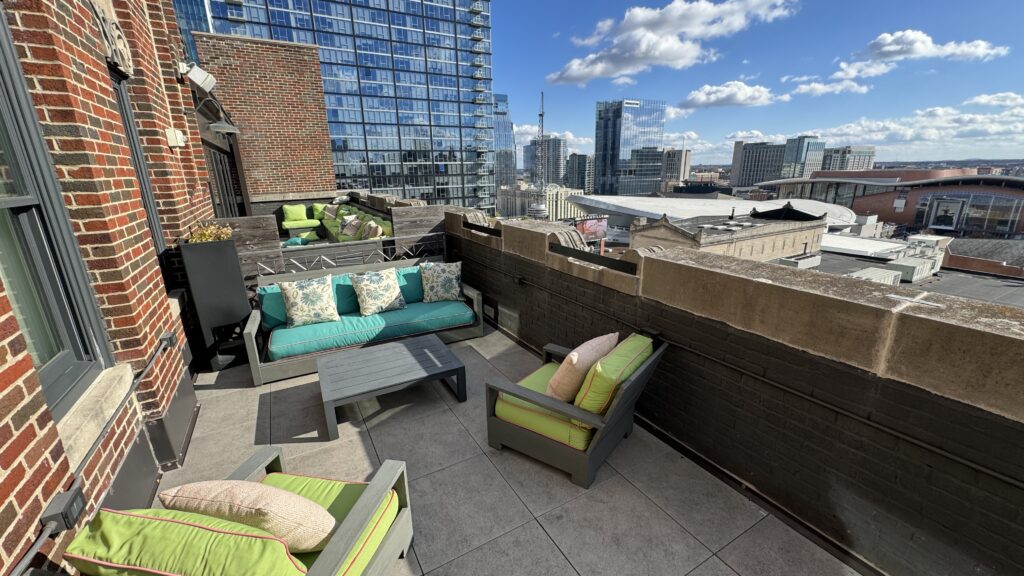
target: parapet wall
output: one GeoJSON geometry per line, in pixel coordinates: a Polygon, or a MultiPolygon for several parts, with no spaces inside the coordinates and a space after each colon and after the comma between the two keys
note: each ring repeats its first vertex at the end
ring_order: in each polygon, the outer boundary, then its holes
{"type": "Polygon", "coordinates": [[[550,342],[570,346],[604,333],[652,328],[673,345],[638,405],[639,416],[867,562],[893,575],[1024,574],[1024,350],[1024,311],[683,249],[632,251],[624,258],[637,264],[635,276],[550,252],[546,246],[557,239],[558,225],[502,221],[500,237],[465,229],[459,216],[446,219],[450,257],[463,261],[466,282],[482,290],[491,318],[534,349],[550,342]]]}

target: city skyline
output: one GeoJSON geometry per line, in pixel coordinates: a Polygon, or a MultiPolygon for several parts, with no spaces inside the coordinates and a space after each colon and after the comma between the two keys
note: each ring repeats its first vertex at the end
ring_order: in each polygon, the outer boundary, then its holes
{"type": "Polygon", "coordinates": [[[657,99],[669,102],[665,146],[693,148],[693,164],[729,164],[734,140],[780,142],[804,134],[818,135],[832,146],[874,145],[880,162],[1024,157],[1024,78],[1019,74],[1021,53],[1011,24],[1022,11],[1021,5],[1005,0],[987,2],[982,10],[963,12],[961,4],[946,0],[929,3],[927,12],[918,4],[867,0],[852,10],[840,5],[790,0],[726,0],[711,2],[688,0],[635,0],[627,4],[605,0],[586,2],[544,3],[525,1],[494,4],[495,91],[509,93],[519,146],[536,135],[540,90],[547,94],[546,132],[565,136],[571,152],[593,153],[594,137],[593,105],[602,100],[657,99]]]}

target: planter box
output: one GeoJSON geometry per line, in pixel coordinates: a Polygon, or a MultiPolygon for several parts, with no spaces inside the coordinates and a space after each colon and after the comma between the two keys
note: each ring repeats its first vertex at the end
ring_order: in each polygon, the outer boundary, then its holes
{"type": "Polygon", "coordinates": [[[234,240],[221,241],[200,243],[188,243],[181,245],[181,251],[189,283],[189,288],[203,334],[205,344],[208,350],[216,342],[212,331],[218,327],[241,324],[252,312],[245,288],[234,240]]]}

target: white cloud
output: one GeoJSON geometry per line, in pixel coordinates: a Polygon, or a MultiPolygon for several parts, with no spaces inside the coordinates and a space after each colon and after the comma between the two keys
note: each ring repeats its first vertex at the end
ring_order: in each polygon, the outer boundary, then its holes
{"type": "Polygon", "coordinates": [[[685,118],[689,116],[693,113],[693,109],[685,109],[670,105],[666,107],[666,120],[671,121],[676,119],[685,118]]]}
{"type": "Polygon", "coordinates": [[[859,84],[852,80],[842,80],[840,81],[827,83],[817,82],[813,82],[799,85],[791,94],[807,94],[813,96],[819,96],[827,94],[853,93],[862,94],[866,93],[870,90],[870,86],[859,84]]]}
{"type": "Polygon", "coordinates": [[[739,79],[744,82],[749,81],[755,80],[760,77],[761,73],[757,73],[753,74],[740,74],[739,79]]]}
{"type": "Polygon", "coordinates": [[[1024,107],[1024,96],[1013,92],[1003,92],[999,93],[978,95],[965,101],[963,105],[976,105],[1006,107],[1024,107]]]}
{"type": "Polygon", "coordinates": [[[698,89],[691,92],[684,101],[679,104],[680,108],[688,109],[730,106],[741,106],[748,107],[769,105],[779,101],[789,101],[789,95],[776,95],[768,87],[757,85],[748,85],[741,81],[731,81],[717,86],[705,85],[698,89]]]}
{"type": "Polygon", "coordinates": [[[851,63],[843,62],[838,63],[840,70],[832,74],[830,78],[837,79],[850,80],[860,78],[867,78],[880,76],[886,74],[898,66],[893,62],[871,61],[860,61],[851,63]]]}
{"type": "Polygon", "coordinates": [[[738,140],[751,141],[780,142],[785,140],[788,136],[781,134],[766,134],[758,130],[738,130],[726,136],[725,140],[730,141],[730,146],[732,141],[738,140]]]}
{"type": "Polygon", "coordinates": [[[944,44],[937,44],[930,35],[920,30],[909,29],[890,33],[882,33],[869,43],[866,50],[855,62],[838,62],[839,70],[832,74],[832,79],[845,80],[875,77],[886,74],[897,68],[899,62],[908,60],[943,59],[974,61],[986,61],[1009,54],[1009,47],[994,45],[986,40],[978,40],[963,42],[950,41],[944,44]]]}
{"type": "Polygon", "coordinates": [[[987,61],[997,57],[1005,56],[1010,52],[1008,47],[994,45],[984,40],[976,40],[968,42],[950,42],[943,44],[936,44],[928,34],[919,30],[909,29],[892,33],[884,33],[868,44],[868,50],[873,59],[880,60],[900,61],[909,59],[944,58],[963,60],[976,60],[987,61]]]}
{"type": "Polygon", "coordinates": [[[662,67],[679,70],[717,59],[717,52],[704,48],[701,42],[710,39],[734,35],[756,22],[769,22],[792,15],[795,0],[726,0],[716,3],[706,0],[673,0],[662,8],[632,7],[627,9],[621,21],[603,20],[598,23],[593,34],[585,38],[573,38],[575,45],[594,47],[607,43],[604,47],[581,58],[574,58],[559,71],[546,76],[549,82],[584,85],[590,81],[601,77],[614,78],[635,75],[655,67],[662,67]]]}
{"type": "Polygon", "coordinates": [[[743,59],[742,62],[743,65],[748,65],[750,62],[750,60],[748,59],[743,59]]]}
{"type": "Polygon", "coordinates": [[[612,84],[619,86],[629,86],[637,84],[636,80],[631,77],[627,76],[620,76],[612,79],[612,84]]]}
{"type": "Polygon", "coordinates": [[[817,80],[820,78],[818,75],[785,75],[780,78],[780,82],[785,83],[803,83],[812,81],[817,80]]]}
{"type": "Polygon", "coordinates": [[[594,32],[590,36],[583,38],[575,37],[571,37],[571,42],[577,46],[596,46],[600,41],[604,39],[615,24],[615,19],[610,18],[599,21],[595,28],[594,32]]]}

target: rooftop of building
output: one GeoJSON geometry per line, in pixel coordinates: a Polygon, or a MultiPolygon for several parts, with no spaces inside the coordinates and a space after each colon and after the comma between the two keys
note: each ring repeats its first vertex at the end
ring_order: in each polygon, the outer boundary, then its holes
{"type": "Polygon", "coordinates": [[[1005,263],[1010,266],[1024,267],[1024,241],[1016,240],[988,239],[958,239],[953,239],[948,248],[949,253],[956,255],[1005,263]]]}
{"type": "Polygon", "coordinates": [[[567,200],[593,213],[660,219],[665,214],[671,219],[684,219],[702,216],[731,216],[749,214],[754,210],[765,211],[783,207],[788,203],[800,211],[811,214],[826,214],[828,224],[852,224],[856,222],[856,214],[848,208],[813,200],[799,199],[754,201],[734,198],[718,199],[709,199],[587,195],[583,196],[570,196],[567,200]]]}
{"type": "Polygon", "coordinates": [[[898,186],[902,188],[915,188],[937,186],[990,186],[1024,190],[1024,178],[1011,176],[993,175],[978,175],[976,169],[950,170],[890,170],[814,172],[808,177],[778,179],[759,183],[757,187],[818,183],[834,183],[873,186],[898,186]],[[964,172],[959,174],[943,174],[949,172],[964,172]]]}
{"type": "MultiPolygon", "coordinates": [[[[913,285],[915,289],[1007,306],[1024,309],[1024,280],[943,269],[935,276],[913,285]]],[[[823,251],[820,265],[815,269],[823,273],[842,276],[867,268],[882,268],[889,260],[823,251]]]]}
{"type": "Polygon", "coordinates": [[[665,216],[645,226],[636,226],[637,230],[656,225],[663,226],[667,225],[683,234],[693,237],[701,236],[729,236],[748,231],[769,229],[797,222],[815,222],[824,223],[824,215],[817,216],[803,212],[794,208],[789,203],[785,206],[759,213],[755,208],[750,214],[733,216],[700,216],[684,219],[675,219],[665,216]]]}

